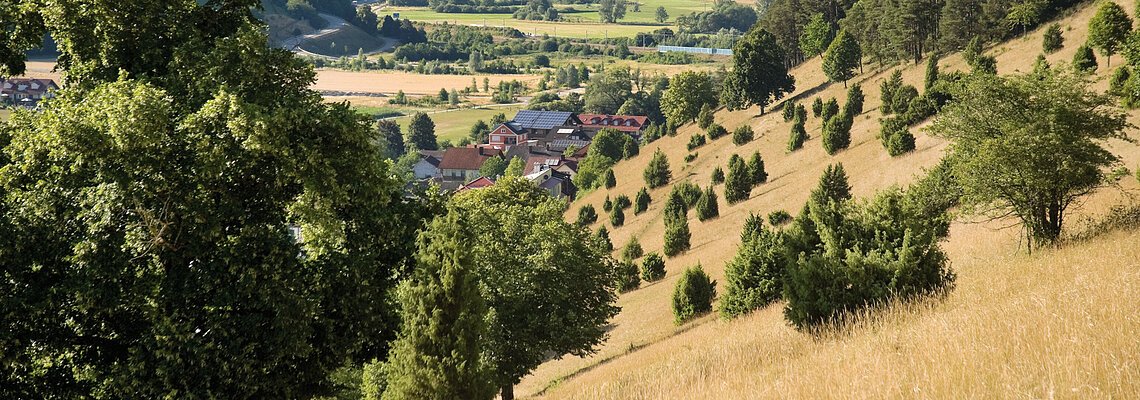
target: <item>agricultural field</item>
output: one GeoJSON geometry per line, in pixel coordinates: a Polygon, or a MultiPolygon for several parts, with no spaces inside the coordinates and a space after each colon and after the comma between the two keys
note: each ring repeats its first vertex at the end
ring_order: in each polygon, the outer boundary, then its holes
{"type": "Polygon", "coordinates": [[[351,71],[331,69],[322,69],[317,71],[317,80],[312,89],[320,91],[355,92],[393,94],[401,90],[410,96],[437,94],[441,88],[458,90],[471,85],[473,78],[482,88],[483,78],[489,78],[492,88],[502,81],[520,80],[533,88],[542,77],[539,75],[511,75],[507,74],[497,75],[430,75],[393,71],[351,71]]]}
{"type": "Polygon", "coordinates": [[[560,11],[573,8],[575,12],[562,12],[563,22],[531,21],[514,19],[510,13],[484,14],[440,13],[425,7],[392,7],[384,8],[381,14],[390,14],[398,11],[401,17],[417,21],[436,23],[448,22],[457,24],[474,25],[501,26],[516,28],[527,34],[582,38],[631,37],[640,32],[647,32],[665,27],[675,29],[674,22],[678,16],[694,12],[706,10],[711,7],[712,1],[688,0],[650,0],[641,2],[640,11],[634,12],[631,5],[627,5],[626,16],[617,23],[601,24],[599,15],[594,4],[585,5],[579,4],[560,6],[560,11]],[[664,6],[669,16],[665,24],[655,22],[655,11],[658,6],[664,6]]]}
{"type": "Polygon", "coordinates": [[[10,117],[11,113],[11,111],[6,109],[0,109],[0,121],[5,121],[10,117]]]}
{"type": "MultiPolygon", "coordinates": [[[[469,109],[445,110],[427,113],[435,124],[435,132],[439,141],[447,140],[456,142],[469,134],[471,126],[479,119],[489,123],[492,116],[503,112],[509,120],[522,106],[515,105],[497,107],[484,107],[469,109]]],[[[401,128],[406,130],[411,118],[410,114],[394,119],[400,124],[401,128]]]]}

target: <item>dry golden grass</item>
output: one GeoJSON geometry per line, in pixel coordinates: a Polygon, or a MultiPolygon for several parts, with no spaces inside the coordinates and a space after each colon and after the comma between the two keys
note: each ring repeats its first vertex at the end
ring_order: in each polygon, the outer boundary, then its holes
{"type": "MultiPolygon", "coordinates": [[[[756,117],[756,110],[717,113],[716,121],[730,130],[747,123],[759,134],[754,142],[738,147],[725,137],[698,149],[699,157],[687,166],[683,161],[688,137],[699,130],[694,126],[684,126],[676,137],[665,138],[643,148],[642,155],[615,166],[619,187],[587,194],[571,205],[566,217],[573,219],[579,206],[592,203],[598,210],[605,196],[633,196],[643,185],[641,174],[653,151],[660,148],[669,158],[676,183],[688,179],[702,186],[709,184],[712,168],[725,165],[732,153],[747,155],[759,150],[769,173],[769,182],[754,189],[749,200],[730,206],[721,201],[721,217],[705,222],[689,219],[693,249],[668,261],[666,279],[621,296],[609,340],[595,356],[547,362],[520,383],[517,392],[526,396],[541,393],[553,398],[616,398],[897,397],[938,398],[979,397],[1134,397],[1139,393],[1138,372],[1137,269],[1139,234],[1122,233],[1066,249],[1029,256],[1020,253],[1014,230],[995,230],[996,225],[955,223],[951,238],[944,245],[959,276],[958,287],[942,302],[894,307],[844,333],[817,339],[787,327],[777,305],[735,321],[720,321],[710,316],[681,327],[673,326],[669,301],[679,270],[700,262],[714,278],[723,282],[724,265],[735,253],[744,219],[749,213],[766,214],[778,208],[796,214],[827,164],[843,162],[857,197],[869,196],[886,187],[905,184],[941,158],[946,142],[917,130],[917,151],[891,159],[878,141],[879,84],[892,71],[868,69],[851,83],[863,83],[866,112],[855,119],[850,149],[828,157],[819,145],[820,121],[811,117],[806,125],[811,139],[794,154],[784,151],[790,128],[775,112],[756,117]]],[[[625,226],[611,230],[611,238],[618,249],[635,235],[647,251],[660,251],[663,236],[662,201],[669,187],[649,191],[654,200],[646,214],[627,216],[625,226]]],[[[988,50],[997,57],[999,72],[1029,71],[1040,49],[1041,30],[988,50]]],[[[806,105],[815,97],[845,99],[843,84],[825,84],[818,57],[795,69],[798,101],[806,105]]],[[[1085,27],[1094,10],[1089,6],[1060,21],[1065,32],[1065,49],[1048,57],[1051,62],[1070,60],[1077,46],[1085,41],[1085,27]]],[[[1120,200],[1119,191],[1105,190],[1076,212],[1095,213],[1120,200]]],[[[1131,168],[1140,162],[1140,147],[1115,141],[1109,145],[1131,168]]],[[[903,81],[921,87],[924,66],[903,65],[903,81]]],[[[960,56],[954,55],[940,61],[942,71],[966,69],[960,56]]],[[[1109,69],[1101,67],[1096,88],[1103,89],[1109,69]]],[[[1135,188],[1135,179],[1125,178],[1125,187],[1135,188]]]]}
{"type": "Polygon", "coordinates": [[[481,90],[485,76],[490,79],[492,89],[501,81],[519,80],[534,88],[541,76],[535,75],[429,75],[390,71],[365,71],[359,72],[329,69],[319,69],[317,73],[317,82],[312,86],[313,90],[394,94],[401,89],[408,95],[420,95],[437,94],[441,88],[460,90],[471,85],[472,79],[476,80],[481,90]]]}

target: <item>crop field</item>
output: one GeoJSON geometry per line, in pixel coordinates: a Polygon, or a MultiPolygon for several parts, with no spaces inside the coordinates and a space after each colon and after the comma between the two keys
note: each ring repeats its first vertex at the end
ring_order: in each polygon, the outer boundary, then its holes
{"type": "Polygon", "coordinates": [[[676,17],[690,13],[709,9],[713,1],[689,0],[649,0],[640,2],[640,11],[634,13],[632,5],[627,5],[626,16],[617,23],[602,24],[595,5],[574,4],[560,7],[560,11],[572,7],[575,12],[562,12],[564,21],[558,22],[517,20],[508,13],[486,14],[440,13],[425,7],[392,7],[383,9],[383,15],[398,11],[401,17],[417,21],[437,23],[444,22],[469,25],[479,25],[512,27],[529,34],[581,38],[631,37],[640,32],[647,32],[665,27],[673,28],[676,17]],[[658,6],[664,6],[669,16],[668,20],[663,24],[655,22],[655,13],[658,6]]]}
{"type": "MultiPolygon", "coordinates": [[[[447,110],[427,113],[436,125],[435,131],[438,140],[448,140],[455,142],[469,134],[471,126],[479,119],[489,123],[492,116],[499,113],[504,113],[509,120],[521,107],[516,105],[497,107],[483,107],[471,109],[447,110]]],[[[406,130],[407,126],[410,121],[411,115],[395,118],[402,128],[406,130]]]]}
{"type": "Polygon", "coordinates": [[[390,71],[350,71],[327,69],[320,69],[317,74],[317,81],[311,88],[320,91],[359,92],[368,93],[394,94],[401,89],[408,95],[425,95],[438,93],[440,89],[461,89],[471,85],[473,78],[481,88],[485,77],[490,79],[490,84],[493,88],[500,81],[520,80],[534,88],[541,76],[537,75],[449,75],[429,75],[390,71]]]}

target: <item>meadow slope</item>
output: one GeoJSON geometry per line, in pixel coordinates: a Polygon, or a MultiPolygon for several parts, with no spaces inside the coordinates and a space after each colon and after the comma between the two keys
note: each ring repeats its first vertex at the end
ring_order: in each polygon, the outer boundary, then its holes
{"type": "MultiPolygon", "coordinates": [[[[958,287],[944,301],[897,307],[843,333],[819,339],[795,331],[783,321],[780,303],[735,321],[719,321],[712,315],[678,327],[673,324],[669,304],[673,286],[684,268],[700,263],[717,280],[723,282],[724,264],[734,256],[743,222],[749,213],[765,214],[780,208],[796,215],[827,164],[843,162],[856,197],[867,197],[890,185],[905,185],[941,158],[947,143],[916,128],[917,150],[891,159],[878,141],[879,83],[893,71],[869,66],[850,83],[861,83],[867,97],[865,113],[855,118],[851,148],[829,157],[820,147],[820,119],[810,117],[806,126],[811,138],[799,152],[785,152],[790,126],[775,113],[757,116],[757,109],[717,113],[716,121],[730,130],[747,123],[757,132],[757,140],[737,147],[726,136],[698,149],[699,157],[687,164],[683,162],[689,136],[699,131],[694,125],[684,126],[676,137],[665,138],[642,148],[641,155],[616,165],[617,188],[585,194],[566,213],[572,221],[581,205],[592,204],[600,211],[604,197],[622,194],[632,197],[643,185],[642,172],[656,148],[668,155],[675,183],[685,180],[708,186],[713,168],[726,165],[731,154],[762,153],[769,175],[768,183],[758,186],[747,201],[728,206],[719,187],[721,217],[700,223],[691,212],[692,250],[667,261],[667,278],[620,296],[621,313],[613,320],[609,340],[594,357],[570,357],[546,363],[521,382],[516,393],[561,398],[935,397],[987,397],[1001,394],[1025,397],[1068,396],[1119,396],[1140,393],[1136,370],[1140,351],[1137,338],[1137,250],[1140,233],[1118,233],[1093,242],[1028,256],[1021,253],[1015,230],[1001,230],[1002,222],[980,224],[960,217],[944,245],[959,276],[958,287]]],[[[617,249],[636,236],[647,251],[660,251],[664,229],[661,211],[669,186],[649,191],[654,200],[647,213],[626,216],[625,226],[608,230],[617,249]]],[[[999,74],[1028,71],[1041,50],[1041,29],[987,50],[997,58],[999,74]]],[[[826,83],[817,57],[791,71],[797,80],[796,101],[807,104],[817,96],[845,101],[844,85],[826,83]]],[[[1068,61],[1086,37],[1087,22],[1095,10],[1087,6],[1060,20],[1065,36],[1065,48],[1047,57],[1050,62],[1068,61]]],[[[1130,201],[1138,188],[1133,177],[1125,177],[1120,188],[1102,190],[1074,212],[1080,217],[1101,214],[1111,205],[1130,201]]],[[[1131,169],[1140,162],[1140,148],[1131,143],[1114,142],[1109,145],[1131,169]]],[[[904,81],[922,88],[923,65],[902,67],[904,81]]],[[[966,69],[960,55],[952,55],[939,62],[942,71],[966,69]]],[[[1103,91],[1109,71],[1102,61],[1095,88],[1103,91]]],[[[1135,128],[1128,135],[1140,138],[1135,128]]]]}

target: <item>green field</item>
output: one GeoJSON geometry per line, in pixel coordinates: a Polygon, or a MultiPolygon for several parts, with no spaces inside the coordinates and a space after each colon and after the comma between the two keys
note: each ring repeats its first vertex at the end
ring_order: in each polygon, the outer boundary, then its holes
{"type": "MultiPolygon", "coordinates": [[[[429,114],[436,126],[435,132],[438,140],[448,140],[455,142],[464,137],[468,136],[471,127],[476,121],[481,119],[488,123],[493,115],[503,112],[509,120],[521,107],[516,105],[514,106],[477,108],[452,111],[445,111],[429,114]]],[[[410,115],[394,119],[400,124],[405,131],[410,120],[410,115]]]]}
{"type": "Polygon", "coordinates": [[[640,32],[647,32],[664,27],[676,28],[672,25],[676,17],[696,11],[706,10],[711,7],[711,1],[691,0],[643,0],[641,4],[640,12],[632,12],[632,6],[628,5],[626,15],[618,24],[603,24],[599,22],[599,16],[594,5],[578,4],[563,6],[559,8],[573,7],[577,12],[563,13],[563,22],[531,21],[513,19],[511,14],[483,14],[439,13],[425,7],[390,7],[384,9],[384,14],[399,12],[401,17],[417,21],[437,23],[446,22],[469,25],[508,26],[530,34],[583,38],[631,37],[640,32]],[[657,6],[664,6],[669,14],[669,20],[664,24],[658,24],[654,19],[657,6]]]}
{"type": "Polygon", "coordinates": [[[4,109],[0,109],[0,121],[6,121],[9,117],[12,111],[4,109]]]}

